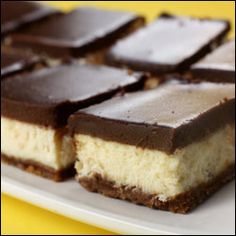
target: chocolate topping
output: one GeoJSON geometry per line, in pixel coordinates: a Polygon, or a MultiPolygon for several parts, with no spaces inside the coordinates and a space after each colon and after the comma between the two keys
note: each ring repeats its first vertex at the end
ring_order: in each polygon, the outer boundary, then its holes
{"type": "Polygon", "coordinates": [[[229,22],[221,20],[199,19],[173,16],[165,14],[155,21],[144,28],[139,30],[123,40],[118,41],[116,45],[108,52],[107,59],[108,63],[116,65],[125,65],[133,69],[138,70],[151,72],[157,74],[168,72],[179,71],[187,69],[192,64],[208,53],[213,45],[218,44],[229,30],[230,28],[229,22]]]}
{"type": "Polygon", "coordinates": [[[113,96],[116,92],[120,92],[124,89],[131,90],[140,89],[143,85],[143,76],[138,74],[128,75],[127,71],[103,66],[87,65],[81,65],[76,63],[74,64],[47,69],[40,70],[26,76],[18,76],[2,81],[1,88],[1,97],[2,115],[11,118],[26,122],[39,124],[46,126],[59,127],[65,125],[69,115],[77,110],[102,101],[113,96]]]}
{"type": "Polygon", "coordinates": [[[35,21],[41,19],[45,17],[53,14],[58,13],[58,11],[46,5],[31,1],[1,1],[1,34],[5,34],[15,30],[21,26],[35,21]]]}
{"type": "Polygon", "coordinates": [[[210,83],[188,84],[181,84],[176,82],[164,84],[153,90],[138,92],[114,98],[105,102],[82,110],[72,115],[69,121],[71,132],[86,134],[104,139],[110,141],[116,141],[127,144],[135,145],[143,148],[156,149],[170,153],[204,137],[208,134],[222,127],[228,123],[233,123],[235,120],[235,87],[231,84],[218,84],[210,83]]]}
{"type": "Polygon", "coordinates": [[[97,49],[107,46],[114,41],[132,27],[135,23],[139,21],[143,23],[144,19],[131,13],[123,12],[107,11],[94,8],[82,7],[67,14],[51,18],[46,22],[37,25],[37,27],[29,27],[22,32],[13,36],[13,44],[23,46],[29,46],[36,50],[43,51],[54,56],[80,56],[97,49]]]}
{"type": "Polygon", "coordinates": [[[1,79],[2,79],[13,74],[24,71],[31,68],[38,63],[42,62],[43,61],[40,57],[33,55],[29,53],[25,53],[17,51],[10,50],[6,49],[2,49],[1,56],[1,79]]]}
{"type": "Polygon", "coordinates": [[[195,79],[204,80],[219,82],[230,82],[235,83],[235,40],[232,40],[215,49],[214,51],[198,62],[191,67],[191,70],[195,79]]]}

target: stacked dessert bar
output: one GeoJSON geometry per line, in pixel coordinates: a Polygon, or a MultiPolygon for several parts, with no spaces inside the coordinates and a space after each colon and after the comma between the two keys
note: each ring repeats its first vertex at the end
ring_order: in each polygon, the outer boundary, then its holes
{"type": "Polygon", "coordinates": [[[216,19],[201,19],[163,14],[149,24],[145,24],[144,17],[127,12],[119,12],[85,7],[81,7],[68,13],[63,13],[36,2],[2,1],[1,6],[2,47],[1,58],[1,160],[32,173],[57,181],[61,181],[73,176],[85,188],[90,191],[154,208],[185,214],[206,199],[218,189],[234,177],[235,153],[235,87],[234,83],[235,71],[235,42],[226,40],[230,27],[229,21],[216,19]],[[151,80],[155,82],[151,90],[145,85],[151,80]],[[53,65],[47,61],[57,61],[56,65],[53,65]]]}

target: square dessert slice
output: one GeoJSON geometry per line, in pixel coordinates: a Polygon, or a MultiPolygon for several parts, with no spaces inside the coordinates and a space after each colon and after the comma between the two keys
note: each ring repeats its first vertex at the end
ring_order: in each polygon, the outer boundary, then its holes
{"type": "Polygon", "coordinates": [[[194,78],[201,80],[205,80],[215,82],[228,82],[235,83],[235,40],[232,40],[227,42],[214,50],[214,51],[198,62],[191,67],[191,71],[193,75],[194,78]]]}
{"type": "Polygon", "coordinates": [[[1,79],[5,78],[14,74],[19,73],[26,71],[29,71],[35,67],[41,65],[45,64],[44,60],[40,57],[28,52],[15,50],[7,48],[2,48],[1,51],[1,79]]]}
{"type": "Polygon", "coordinates": [[[195,207],[226,182],[232,179],[234,175],[235,151],[234,133],[235,113],[235,87],[231,84],[206,83],[188,84],[170,83],[161,85],[156,89],[124,95],[79,111],[69,118],[69,125],[75,147],[77,178],[81,185],[90,191],[98,192],[111,197],[128,200],[154,208],[180,213],[185,213],[195,207]]]}
{"type": "Polygon", "coordinates": [[[19,33],[13,36],[13,45],[20,46],[31,47],[32,49],[46,53],[56,57],[73,56],[82,56],[92,51],[108,47],[108,45],[112,43],[117,39],[125,35],[143,25],[144,21],[142,17],[137,16],[131,13],[124,12],[108,11],[94,8],[82,7],[67,14],[51,18],[47,21],[37,25],[37,27],[30,27],[19,33]]]}
{"type": "Polygon", "coordinates": [[[43,176],[56,180],[61,180],[67,175],[72,174],[71,170],[74,163],[74,157],[72,154],[71,140],[67,133],[67,120],[68,116],[77,110],[102,101],[123,90],[134,90],[142,87],[143,83],[143,77],[137,74],[129,75],[126,71],[114,69],[115,68],[87,65],[81,65],[76,63],[52,68],[43,69],[25,76],[16,76],[2,81],[1,86],[1,155],[2,159],[9,163],[43,176]]]}
{"type": "Polygon", "coordinates": [[[109,51],[107,57],[108,63],[121,66],[127,66],[132,69],[151,72],[155,74],[184,70],[209,52],[213,46],[219,44],[230,28],[229,22],[221,20],[202,19],[194,18],[180,17],[166,14],[162,14],[158,19],[145,27],[137,31],[126,38],[118,41],[109,51]]]}
{"type": "Polygon", "coordinates": [[[29,1],[1,1],[1,35],[3,35],[16,30],[17,29],[22,26],[36,21],[55,14],[59,13],[59,11],[44,4],[41,4],[37,2],[29,1]]]}

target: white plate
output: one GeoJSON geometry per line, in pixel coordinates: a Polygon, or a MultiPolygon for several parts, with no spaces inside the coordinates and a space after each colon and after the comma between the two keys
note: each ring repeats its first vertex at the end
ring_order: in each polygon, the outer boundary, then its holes
{"type": "Polygon", "coordinates": [[[123,201],[107,198],[97,194],[88,192],[72,179],[62,183],[56,183],[24,172],[16,168],[2,164],[1,167],[2,174],[1,185],[1,191],[39,206],[59,214],[81,221],[124,234],[190,234],[194,235],[205,234],[221,234],[231,235],[235,234],[235,187],[234,182],[229,184],[218,192],[207,201],[191,213],[186,215],[176,214],[162,211],[154,210],[145,207],[139,206],[123,201]]]}

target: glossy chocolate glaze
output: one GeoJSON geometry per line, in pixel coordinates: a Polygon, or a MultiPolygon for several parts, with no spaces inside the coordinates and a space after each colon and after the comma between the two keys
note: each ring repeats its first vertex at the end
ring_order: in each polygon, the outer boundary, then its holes
{"type": "Polygon", "coordinates": [[[214,51],[198,62],[191,67],[191,71],[193,74],[194,78],[201,80],[213,81],[218,82],[228,82],[235,83],[235,40],[231,40],[222,45],[214,50],[214,51]]]}
{"type": "Polygon", "coordinates": [[[5,34],[15,30],[21,26],[41,19],[45,17],[53,14],[58,13],[58,11],[46,5],[31,1],[1,1],[1,34],[5,34]]]}
{"type": "Polygon", "coordinates": [[[52,17],[47,21],[37,25],[37,27],[29,27],[22,32],[14,35],[13,38],[13,44],[17,46],[28,46],[33,48],[34,50],[43,51],[54,56],[81,56],[94,50],[100,49],[102,47],[106,47],[122,35],[140,20],[143,25],[144,19],[131,13],[123,12],[109,11],[93,8],[85,7],[81,7],[71,12],[57,17],[52,17]]]}
{"type": "Polygon", "coordinates": [[[109,141],[116,141],[127,144],[135,145],[142,148],[156,149],[170,153],[191,143],[224,126],[228,123],[233,123],[235,119],[235,87],[231,84],[198,83],[196,84],[181,84],[178,82],[164,84],[153,90],[138,92],[114,98],[102,103],[79,111],[71,116],[69,123],[70,129],[72,133],[80,133],[102,138],[109,141]]]}
{"type": "Polygon", "coordinates": [[[180,17],[164,14],[155,21],[143,28],[137,31],[128,37],[117,42],[107,54],[107,60],[109,64],[121,66],[123,65],[136,70],[147,71],[155,74],[159,74],[167,72],[179,71],[187,69],[192,64],[208,53],[213,45],[218,44],[229,30],[230,28],[229,22],[221,20],[200,19],[194,18],[180,17]]]}
{"type": "Polygon", "coordinates": [[[1,86],[1,112],[2,116],[26,122],[39,124],[45,126],[60,127],[66,124],[68,116],[77,110],[102,101],[109,98],[118,92],[125,90],[132,90],[141,89],[143,85],[143,76],[139,74],[128,75],[127,71],[103,66],[87,65],[82,65],[75,63],[69,65],[65,65],[48,69],[43,69],[25,76],[17,76],[2,81],[1,86]]]}
{"type": "Polygon", "coordinates": [[[6,49],[2,49],[1,52],[1,79],[2,79],[8,76],[27,70],[31,68],[38,63],[43,62],[43,59],[35,55],[29,53],[25,53],[13,50],[6,49]]]}

